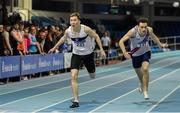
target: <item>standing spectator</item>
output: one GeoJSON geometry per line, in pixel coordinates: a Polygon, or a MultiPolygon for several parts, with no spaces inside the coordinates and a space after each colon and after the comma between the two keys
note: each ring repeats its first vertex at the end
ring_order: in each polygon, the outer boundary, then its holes
{"type": "Polygon", "coordinates": [[[23,40],[24,44],[24,52],[23,50],[24,55],[30,54],[29,53],[28,49],[30,45],[29,31],[29,28],[28,27],[24,29],[24,36],[23,40]]]}
{"type": "MultiPolygon", "coordinates": [[[[56,37],[57,38],[56,36],[55,38],[55,34],[56,30],[54,26],[48,26],[48,34],[45,40],[44,47],[43,48],[45,49],[43,49],[45,53],[48,53],[49,50],[54,47],[57,41],[56,37]]],[[[54,75],[55,71],[51,71],[50,70],[49,75],[54,75]]],[[[57,48],[56,49],[55,53],[56,51],[56,53],[59,52],[57,48]]]]}
{"type": "Polygon", "coordinates": [[[3,32],[3,25],[0,25],[0,56],[4,56],[4,46],[3,41],[4,43],[3,39],[4,41],[3,32]]]}
{"type": "Polygon", "coordinates": [[[107,31],[103,34],[105,35],[101,38],[103,48],[105,51],[106,55],[106,59],[104,60],[103,58],[102,62],[103,64],[105,64],[103,63],[108,64],[108,50],[109,52],[111,42],[110,35],[109,31],[107,31]]]}
{"type": "MultiPolygon", "coordinates": [[[[49,53],[47,52],[52,48],[53,48],[57,41],[55,37],[54,38],[55,32],[55,27],[53,26],[48,26],[48,33],[47,37],[45,41],[44,48],[45,53],[49,53]]],[[[57,52],[57,49],[56,50],[57,52]]]]}
{"type": "Polygon", "coordinates": [[[46,36],[45,29],[41,29],[38,34],[37,41],[39,42],[41,51],[45,54],[44,50],[44,46],[46,38],[47,34],[46,36]]]}
{"type": "Polygon", "coordinates": [[[36,27],[35,26],[31,26],[30,28],[29,39],[30,39],[29,52],[31,54],[38,54],[38,50],[40,54],[43,54],[43,52],[41,51],[39,43],[37,42],[36,35],[36,27]]]}
{"type": "MultiPolygon", "coordinates": [[[[0,56],[4,56],[4,52],[3,39],[3,25],[0,25],[0,56]]],[[[0,78],[0,85],[3,85],[4,84],[3,79],[0,78]]]]}
{"type": "Polygon", "coordinates": [[[4,47],[4,55],[7,55],[5,56],[9,55],[13,55],[13,53],[10,42],[9,37],[9,33],[7,27],[8,26],[4,26],[3,35],[4,39],[3,37],[4,41],[3,39],[4,43],[3,41],[4,47]]]}
{"type": "Polygon", "coordinates": [[[20,55],[23,55],[24,53],[24,23],[22,22],[20,23],[19,24],[19,33],[20,37],[23,41],[23,43],[18,43],[17,48],[19,52],[20,55]]]}
{"type": "Polygon", "coordinates": [[[15,55],[19,55],[18,44],[22,44],[23,42],[23,40],[20,34],[19,28],[19,24],[17,23],[15,23],[12,27],[11,31],[10,32],[10,36],[11,38],[10,39],[12,43],[13,53],[15,55]]]}
{"type": "MultiPolygon", "coordinates": [[[[7,38],[10,38],[6,36],[3,34],[7,32],[4,32],[4,26],[2,25],[0,25],[0,56],[5,56],[6,55],[4,51],[5,51],[5,46],[3,45],[7,45],[7,47],[10,51],[11,55],[12,53],[12,51],[9,43],[9,39],[7,38]]],[[[0,77],[0,85],[4,84],[5,83],[6,79],[1,79],[0,77]]]]}

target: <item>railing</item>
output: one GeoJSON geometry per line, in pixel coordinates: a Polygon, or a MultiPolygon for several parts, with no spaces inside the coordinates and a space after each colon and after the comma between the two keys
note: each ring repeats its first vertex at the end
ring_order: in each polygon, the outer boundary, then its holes
{"type": "Polygon", "coordinates": [[[169,36],[167,37],[161,37],[159,38],[161,42],[166,43],[168,44],[168,48],[160,48],[155,44],[154,43],[151,39],[150,43],[152,50],[155,48],[157,48],[157,50],[161,51],[176,50],[180,50],[180,36],[169,36]]]}
{"type": "Polygon", "coordinates": [[[98,50],[97,49],[94,53],[94,59],[96,66],[100,66],[110,64],[118,63],[116,62],[122,61],[122,56],[123,58],[122,52],[121,54],[120,49],[108,49],[110,50],[105,50],[105,52],[109,54],[106,55],[106,59],[102,59],[102,57],[100,55],[100,51],[98,50]],[[106,60],[107,60],[107,64],[106,64],[106,60]]]}

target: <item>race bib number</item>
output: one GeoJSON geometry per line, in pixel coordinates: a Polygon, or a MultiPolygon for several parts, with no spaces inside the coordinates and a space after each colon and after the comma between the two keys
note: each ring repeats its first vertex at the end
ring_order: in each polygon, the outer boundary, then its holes
{"type": "Polygon", "coordinates": [[[85,40],[78,42],[76,42],[76,46],[79,47],[85,47],[85,40]]]}
{"type": "Polygon", "coordinates": [[[148,46],[148,42],[144,43],[141,43],[137,45],[137,47],[141,47],[148,46]]]}

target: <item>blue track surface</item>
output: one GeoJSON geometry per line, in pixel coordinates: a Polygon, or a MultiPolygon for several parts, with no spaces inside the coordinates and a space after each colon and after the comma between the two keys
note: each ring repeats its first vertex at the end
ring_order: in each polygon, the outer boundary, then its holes
{"type": "Polygon", "coordinates": [[[24,81],[19,82],[0,86],[0,113],[6,113],[11,112],[15,113],[26,112],[43,112],[61,113],[64,112],[87,112],[91,113],[96,112],[106,112],[110,113],[115,112],[128,112],[137,113],[144,112],[142,113],[165,112],[173,112],[180,113],[180,77],[178,73],[180,73],[180,51],[170,51],[172,52],[158,53],[152,55],[150,70],[150,81],[149,92],[150,100],[146,101],[144,100],[143,95],[138,92],[138,80],[136,75],[131,65],[131,61],[126,61],[122,63],[118,64],[101,67],[97,67],[97,75],[96,79],[90,79],[88,75],[86,70],[81,70],[78,80],[79,84],[80,103],[80,107],[75,109],[70,109],[69,106],[71,103],[72,95],[70,83],[70,74],[68,73],[63,74],[24,81]]]}

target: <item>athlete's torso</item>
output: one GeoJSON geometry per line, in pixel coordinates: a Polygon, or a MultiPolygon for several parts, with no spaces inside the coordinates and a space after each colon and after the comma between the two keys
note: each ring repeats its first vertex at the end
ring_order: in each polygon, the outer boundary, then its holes
{"type": "Polygon", "coordinates": [[[84,27],[86,26],[82,25],[81,24],[80,32],[74,32],[71,26],[67,29],[67,34],[68,38],[70,38],[72,42],[73,48],[73,54],[82,55],[86,55],[92,53],[94,48],[94,43],[92,38],[87,35],[89,34],[85,33],[84,27]]]}
{"type": "Polygon", "coordinates": [[[138,31],[138,26],[136,26],[133,28],[134,32],[134,37],[130,38],[131,44],[130,43],[131,51],[132,51],[136,49],[138,50],[136,51],[131,55],[134,56],[139,56],[145,53],[146,52],[150,51],[149,40],[149,31],[147,30],[146,34],[144,36],[140,36],[139,32],[138,31]]]}

